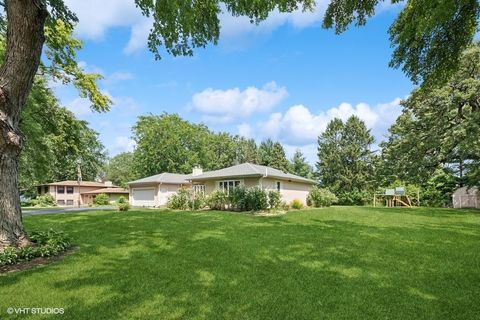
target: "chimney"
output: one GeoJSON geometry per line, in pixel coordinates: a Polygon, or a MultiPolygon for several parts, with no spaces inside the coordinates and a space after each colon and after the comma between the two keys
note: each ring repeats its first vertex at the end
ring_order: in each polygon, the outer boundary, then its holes
{"type": "Polygon", "coordinates": [[[113,183],[112,185],[112,181],[105,181],[104,184],[106,187],[112,187],[113,183]]]}
{"type": "Polygon", "coordinates": [[[199,166],[195,166],[192,171],[192,176],[197,176],[203,174],[203,169],[199,166]]]}

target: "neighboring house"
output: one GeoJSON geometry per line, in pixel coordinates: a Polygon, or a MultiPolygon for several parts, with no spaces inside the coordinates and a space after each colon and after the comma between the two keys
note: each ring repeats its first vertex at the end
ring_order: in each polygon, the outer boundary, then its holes
{"type": "Polygon", "coordinates": [[[129,196],[129,191],[125,189],[118,187],[106,187],[108,188],[103,188],[90,191],[82,192],[81,195],[84,203],[88,204],[92,204],[95,198],[98,194],[105,194],[109,196],[109,202],[114,203],[112,202],[116,202],[122,195],[128,202],[129,196]]]}
{"type": "Polygon", "coordinates": [[[179,188],[184,187],[190,187],[191,183],[188,179],[190,175],[167,173],[160,174],[134,181],[128,183],[130,191],[130,196],[129,201],[132,206],[145,207],[157,207],[166,205],[167,201],[171,194],[176,193],[179,188]]]}
{"type": "Polygon", "coordinates": [[[461,187],[454,192],[452,196],[453,208],[480,208],[480,194],[477,187],[461,187]]]}
{"type": "Polygon", "coordinates": [[[267,190],[276,190],[280,192],[283,201],[289,203],[295,199],[299,200],[305,204],[309,191],[316,182],[293,174],[285,173],[280,170],[269,167],[247,163],[242,164],[218,170],[204,172],[199,168],[194,168],[192,174],[188,175],[184,175],[165,173],[131,182],[129,183],[130,191],[130,203],[134,206],[161,206],[166,204],[169,196],[174,193],[181,187],[191,187],[197,192],[202,192],[207,195],[216,190],[222,190],[228,193],[230,189],[240,185],[247,187],[251,187],[258,186],[267,190]]]}
{"type": "Polygon", "coordinates": [[[78,206],[91,204],[96,195],[100,193],[105,193],[110,196],[110,201],[115,201],[121,194],[128,198],[128,190],[123,189],[112,185],[112,183],[108,181],[104,183],[99,182],[85,181],[78,182],[76,181],[62,181],[38,186],[38,194],[43,195],[48,193],[52,195],[58,206],[78,206]]]}

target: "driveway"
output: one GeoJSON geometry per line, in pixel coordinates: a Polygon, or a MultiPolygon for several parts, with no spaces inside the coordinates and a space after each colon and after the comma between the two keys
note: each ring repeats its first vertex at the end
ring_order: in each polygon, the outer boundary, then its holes
{"type": "Polygon", "coordinates": [[[81,208],[75,207],[64,207],[42,208],[22,208],[22,216],[42,215],[49,214],[64,214],[84,212],[93,211],[105,211],[114,210],[117,208],[114,206],[102,206],[98,207],[79,207],[81,208]]]}

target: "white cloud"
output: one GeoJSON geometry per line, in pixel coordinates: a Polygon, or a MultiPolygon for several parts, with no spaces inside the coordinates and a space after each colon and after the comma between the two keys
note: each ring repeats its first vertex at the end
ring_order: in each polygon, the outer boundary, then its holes
{"type": "Polygon", "coordinates": [[[127,137],[123,136],[117,136],[115,140],[115,151],[119,152],[117,153],[126,152],[132,152],[136,146],[136,145],[135,141],[127,137]]]}
{"type": "Polygon", "coordinates": [[[138,23],[143,19],[140,10],[135,5],[134,0],[84,0],[80,1],[76,0],[65,0],[66,5],[75,13],[79,19],[79,23],[76,27],[76,33],[83,38],[94,40],[99,40],[103,38],[107,29],[114,27],[127,27],[132,26],[138,23]]]}
{"type": "Polygon", "coordinates": [[[133,73],[121,71],[117,71],[105,77],[103,81],[107,84],[110,85],[116,84],[116,83],[133,79],[134,77],[133,73]]]}
{"type": "Polygon", "coordinates": [[[332,119],[337,118],[345,120],[354,115],[363,120],[368,128],[372,129],[372,133],[379,139],[378,135],[385,133],[386,129],[392,124],[401,112],[400,99],[398,98],[389,103],[382,104],[372,107],[364,103],[357,104],[356,106],[346,103],[342,103],[337,107],[315,114],[303,105],[296,105],[289,108],[284,114],[280,113],[273,113],[266,122],[259,123],[258,128],[262,133],[263,137],[270,137],[276,139],[293,146],[300,146],[314,144],[320,133],[324,132],[328,124],[332,119]]]}
{"type": "Polygon", "coordinates": [[[147,18],[143,18],[142,20],[132,26],[130,38],[127,44],[123,50],[124,54],[132,54],[141,50],[146,47],[149,33],[152,26],[152,20],[147,18]]]}
{"type": "Polygon", "coordinates": [[[238,117],[245,118],[256,112],[265,112],[270,110],[281,102],[288,94],[284,87],[280,87],[274,82],[269,82],[261,88],[249,87],[242,91],[238,88],[223,90],[209,88],[193,95],[191,104],[192,109],[203,114],[205,121],[213,122],[211,121],[227,123],[238,117]]]}

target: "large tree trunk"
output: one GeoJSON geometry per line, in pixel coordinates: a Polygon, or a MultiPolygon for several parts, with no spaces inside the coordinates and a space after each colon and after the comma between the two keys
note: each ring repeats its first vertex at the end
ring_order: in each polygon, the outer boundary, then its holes
{"type": "Polygon", "coordinates": [[[23,227],[18,186],[18,163],[22,145],[22,138],[19,129],[20,115],[31,87],[40,62],[40,58],[44,41],[44,26],[48,13],[43,0],[6,0],[5,4],[7,20],[7,37],[5,61],[0,68],[0,251],[9,246],[26,246],[29,242],[28,237],[23,227]]]}

